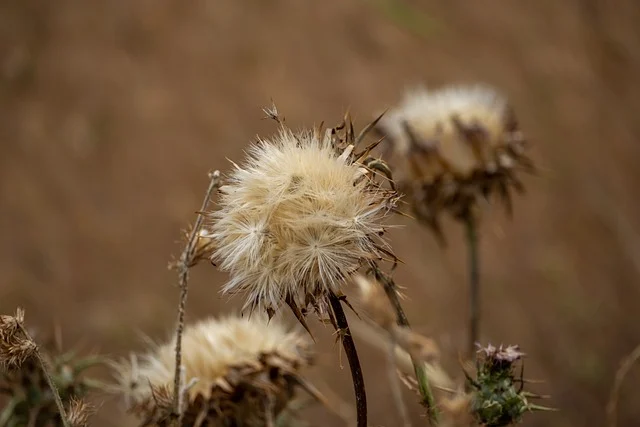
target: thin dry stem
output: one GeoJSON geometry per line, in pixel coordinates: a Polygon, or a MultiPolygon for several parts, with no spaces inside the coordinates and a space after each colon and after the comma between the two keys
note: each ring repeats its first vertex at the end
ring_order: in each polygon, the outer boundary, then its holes
{"type": "Polygon", "coordinates": [[[57,387],[54,382],[49,371],[49,367],[38,346],[28,333],[26,329],[22,323],[17,323],[20,329],[27,339],[35,344],[33,354],[40,365],[44,376],[51,391],[58,409],[62,423],[64,427],[71,427],[68,420],[64,406],[57,387]]]}
{"type": "Polygon", "coordinates": [[[221,185],[220,172],[217,170],[209,174],[210,180],[209,185],[195,223],[192,229],[186,246],[177,265],[179,279],[180,295],[178,310],[178,317],[176,329],[176,342],[175,355],[176,353],[174,384],[173,401],[173,410],[178,419],[179,424],[182,411],[181,404],[181,387],[182,377],[181,373],[182,357],[182,336],[184,329],[185,310],[188,292],[188,285],[189,269],[192,262],[200,231],[204,218],[203,214],[207,209],[213,191],[221,185]]]}
{"type": "Polygon", "coordinates": [[[607,415],[607,423],[608,427],[616,427],[617,423],[617,405],[622,384],[625,378],[634,364],[640,359],[640,345],[638,345],[622,362],[616,374],[614,383],[606,409],[607,415]]]}

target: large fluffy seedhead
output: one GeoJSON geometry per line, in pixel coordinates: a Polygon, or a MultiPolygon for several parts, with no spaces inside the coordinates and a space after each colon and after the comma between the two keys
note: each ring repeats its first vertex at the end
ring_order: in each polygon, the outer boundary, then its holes
{"type": "MultiPolygon", "coordinates": [[[[311,360],[310,344],[306,338],[260,316],[249,318],[229,317],[218,320],[212,318],[187,327],[184,331],[182,349],[183,374],[184,378],[183,425],[193,425],[196,419],[204,420],[202,425],[220,426],[225,425],[265,425],[265,417],[278,414],[292,397],[295,386],[304,382],[298,377],[300,369],[308,365],[311,360]]],[[[175,337],[171,342],[155,347],[148,353],[117,365],[116,372],[122,389],[132,411],[137,414],[147,423],[163,425],[169,422],[166,418],[170,411],[175,368],[175,337]]]]}
{"type": "Polygon", "coordinates": [[[225,185],[220,188],[219,209],[209,215],[210,223],[208,228],[216,249],[213,255],[221,269],[231,274],[223,292],[245,291],[248,295],[245,307],[266,309],[271,314],[284,301],[296,311],[312,306],[320,313],[325,312],[324,302],[329,292],[340,294],[340,289],[346,278],[362,265],[390,253],[381,237],[384,231],[383,220],[395,203],[396,191],[382,188],[374,178],[373,168],[384,170],[382,166],[365,163],[369,150],[353,154],[357,139],[350,124],[328,130],[322,138],[320,130],[295,133],[283,126],[274,138],[259,141],[250,147],[245,162],[235,166],[225,185]],[[340,129],[345,130],[345,137],[337,136],[340,129]]]}
{"type": "Polygon", "coordinates": [[[382,120],[377,129],[389,138],[397,167],[397,175],[404,184],[403,189],[411,196],[416,212],[424,220],[435,226],[439,211],[447,210],[458,218],[467,216],[474,207],[479,196],[487,196],[496,191],[510,208],[509,189],[523,190],[517,175],[518,170],[533,170],[532,162],[524,155],[525,141],[520,131],[513,111],[503,96],[489,87],[477,85],[468,87],[454,86],[432,91],[421,89],[408,93],[402,103],[382,120]]]}

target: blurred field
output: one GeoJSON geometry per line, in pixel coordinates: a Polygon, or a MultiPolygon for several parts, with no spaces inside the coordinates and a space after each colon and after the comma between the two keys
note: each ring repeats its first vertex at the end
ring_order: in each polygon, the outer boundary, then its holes
{"type": "MultiPolygon", "coordinates": [[[[395,102],[407,85],[482,81],[499,86],[511,98],[543,173],[538,178],[527,178],[528,196],[517,200],[514,220],[508,220],[500,210],[492,211],[482,229],[483,339],[495,343],[519,343],[528,354],[527,376],[547,381],[536,390],[553,395],[552,405],[562,410],[556,414],[536,414],[527,418],[524,426],[603,426],[606,403],[620,359],[640,342],[640,207],[638,197],[640,146],[640,4],[633,0],[541,0],[534,2],[401,1],[409,12],[384,0],[367,1],[235,0],[204,1],[150,0],[1,0],[0,9],[0,312],[12,312],[17,304],[25,306],[29,323],[47,331],[59,323],[67,346],[79,342],[116,356],[141,347],[138,330],[158,340],[168,336],[175,320],[175,275],[165,268],[172,254],[179,254],[180,229],[193,220],[212,168],[228,169],[227,158],[239,159],[244,146],[258,134],[268,136],[274,129],[260,111],[273,98],[291,126],[337,122],[348,106],[361,126],[377,112],[395,102]]],[[[448,223],[449,248],[441,250],[429,232],[408,221],[397,219],[406,226],[392,232],[393,247],[405,263],[395,277],[406,287],[408,315],[418,330],[439,340],[449,368],[456,368],[458,352],[464,349],[466,316],[465,254],[461,228],[448,223]]],[[[371,425],[394,426],[398,419],[382,369],[385,356],[359,341],[369,393],[371,425]]],[[[212,267],[199,266],[192,277],[188,319],[226,312],[239,305],[242,298],[222,298],[217,291],[226,278],[212,267]]],[[[329,331],[314,321],[324,355],[311,378],[321,379],[348,404],[353,400],[348,368],[338,369],[338,353],[329,331]]],[[[640,419],[640,366],[626,378],[619,404],[619,426],[637,425],[640,419]]],[[[314,425],[338,425],[338,418],[313,408],[314,425]]],[[[119,426],[125,422],[103,413],[98,425],[119,426]]],[[[410,405],[418,423],[419,407],[410,405]]]]}

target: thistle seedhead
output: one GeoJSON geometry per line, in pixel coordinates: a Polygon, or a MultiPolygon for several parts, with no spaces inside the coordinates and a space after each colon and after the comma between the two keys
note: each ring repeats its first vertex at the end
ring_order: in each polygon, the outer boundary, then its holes
{"type": "Polygon", "coordinates": [[[15,316],[5,315],[0,315],[0,366],[4,369],[13,369],[18,368],[36,351],[36,344],[24,333],[24,310],[19,308],[15,316]]]}
{"type": "Polygon", "coordinates": [[[80,358],[73,352],[61,353],[58,345],[45,343],[38,346],[24,328],[24,310],[18,310],[16,316],[0,316],[0,355],[4,362],[0,379],[0,393],[5,394],[8,402],[0,416],[9,425],[61,425],[60,412],[43,368],[43,362],[60,397],[62,405],[70,410],[67,419],[73,417],[74,426],[82,426],[81,421],[85,418],[87,405],[78,403],[100,384],[84,376],[86,370],[104,361],[99,357],[80,358]],[[21,351],[6,351],[17,346],[21,351]]]}
{"type": "MultiPolygon", "coordinates": [[[[216,426],[237,425],[252,426],[265,425],[265,417],[276,416],[287,404],[293,396],[297,385],[307,385],[300,376],[300,370],[311,363],[311,350],[309,341],[303,335],[288,331],[282,325],[255,315],[250,318],[230,317],[218,320],[209,319],[187,327],[183,336],[183,373],[182,426],[205,425],[216,426]],[[198,420],[203,424],[194,424],[198,420]]],[[[171,418],[175,361],[175,339],[167,344],[159,345],[146,354],[118,364],[115,371],[120,387],[132,412],[138,415],[144,422],[162,426],[169,425],[171,418]]]]}
{"type": "Polygon", "coordinates": [[[377,130],[388,137],[391,146],[401,187],[408,195],[417,216],[439,232],[439,216],[444,210],[460,220],[477,213],[478,200],[496,193],[500,196],[509,210],[511,209],[511,190],[524,191],[518,176],[519,170],[533,171],[533,164],[525,154],[526,141],[520,131],[513,111],[505,98],[489,87],[477,85],[468,87],[452,86],[433,91],[419,89],[407,94],[403,102],[380,121],[377,130]]]}
{"type": "Polygon", "coordinates": [[[489,344],[486,348],[478,348],[478,371],[475,379],[467,378],[473,390],[471,402],[471,411],[480,425],[493,426],[504,426],[518,423],[525,412],[537,410],[549,410],[551,409],[531,403],[530,399],[543,397],[523,390],[525,381],[522,377],[522,365],[519,375],[516,370],[518,362],[522,363],[523,354],[517,345],[496,347],[489,344]]]}
{"type": "Polygon", "coordinates": [[[293,133],[280,121],[280,133],[268,140],[261,140],[249,148],[247,158],[243,164],[235,165],[224,186],[220,188],[219,209],[210,213],[208,227],[215,249],[212,256],[222,270],[230,272],[230,279],[222,291],[234,293],[242,291],[248,293],[245,308],[266,310],[271,316],[283,303],[288,304],[300,320],[310,306],[320,315],[327,313],[326,297],[330,292],[340,296],[344,281],[362,265],[374,260],[392,257],[391,251],[381,237],[385,231],[383,220],[394,206],[397,198],[395,191],[383,187],[376,178],[385,168],[368,157],[371,146],[356,154],[355,149],[362,136],[355,137],[350,121],[323,133],[321,129],[293,133]]]}

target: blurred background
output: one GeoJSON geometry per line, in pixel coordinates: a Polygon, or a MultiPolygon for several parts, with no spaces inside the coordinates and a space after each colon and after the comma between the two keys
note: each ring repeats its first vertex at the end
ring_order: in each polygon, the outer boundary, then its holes
{"type": "MultiPolygon", "coordinates": [[[[481,230],[483,342],[518,343],[527,354],[526,376],[545,381],[534,389],[554,396],[550,403],[561,412],[526,416],[526,426],[593,426],[605,424],[605,407],[619,361],[640,343],[640,204],[638,200],[640,138],[640,4],[634,0],[539,0],[535,2],[379,0],[308,1],[302,0],[93,0],[1,0],[0,7],[0,311],[7,314],[24,305],[29,324],[47,332],[60,324],[65,345],[117,356],[143,348],[140,331],[155,339],[167,339],[175,322],[178,295],[175,273],[167,270],[167,262],[181,251],[181,230],[195,219],[211,168],[225,171],[257,134],[268,137],[275,129],[260,110],[273,99],[291,127],[338,122],[349,106],[360,128],[377,112],[394,104],[411,85],[485,82],[496,86],[510,97],[542,173],[525,179],[527,195],[516,200],[513,220],[497,208],[487,214],[481,230]]],[[[467,314],[465,251],[462,227],[447,222],[448,249],[440,248],[429,231],[404,218],[395,219],[404,226],[391,232],[391,242],[403,262],[395,279],[406,288],[406,309],[415,329],[438,340],[448,369],[458,371],[458,354],[465,350],[467,314]]],[[[399,424],[383,367],[385,354],[358,340],[368,388],[371,426],[393,426],[399,424]]],[[[318,366],[309,376],[348,408],[354,401],[348,368],[339,369],[340,354],[329,329],[312,320],[322,350],[318,366]]],[[[226,276],[203,264],[193,271],[187,319],[229,312],[243,301],[218,294],[226,276]]],[[[621,390],[618,426],[639,425],[640,367],[631,370],[621,390]]],[[[108,409],[122,406],[114,399],[107,400],[96,426],[128,425],[128,421],[108,409]]],[[[340,425],[339,417],[312,407],[313,425],[340,425]]],[[[421,422],[419,406],[409,405],[416,423],[421,422]]]]}

